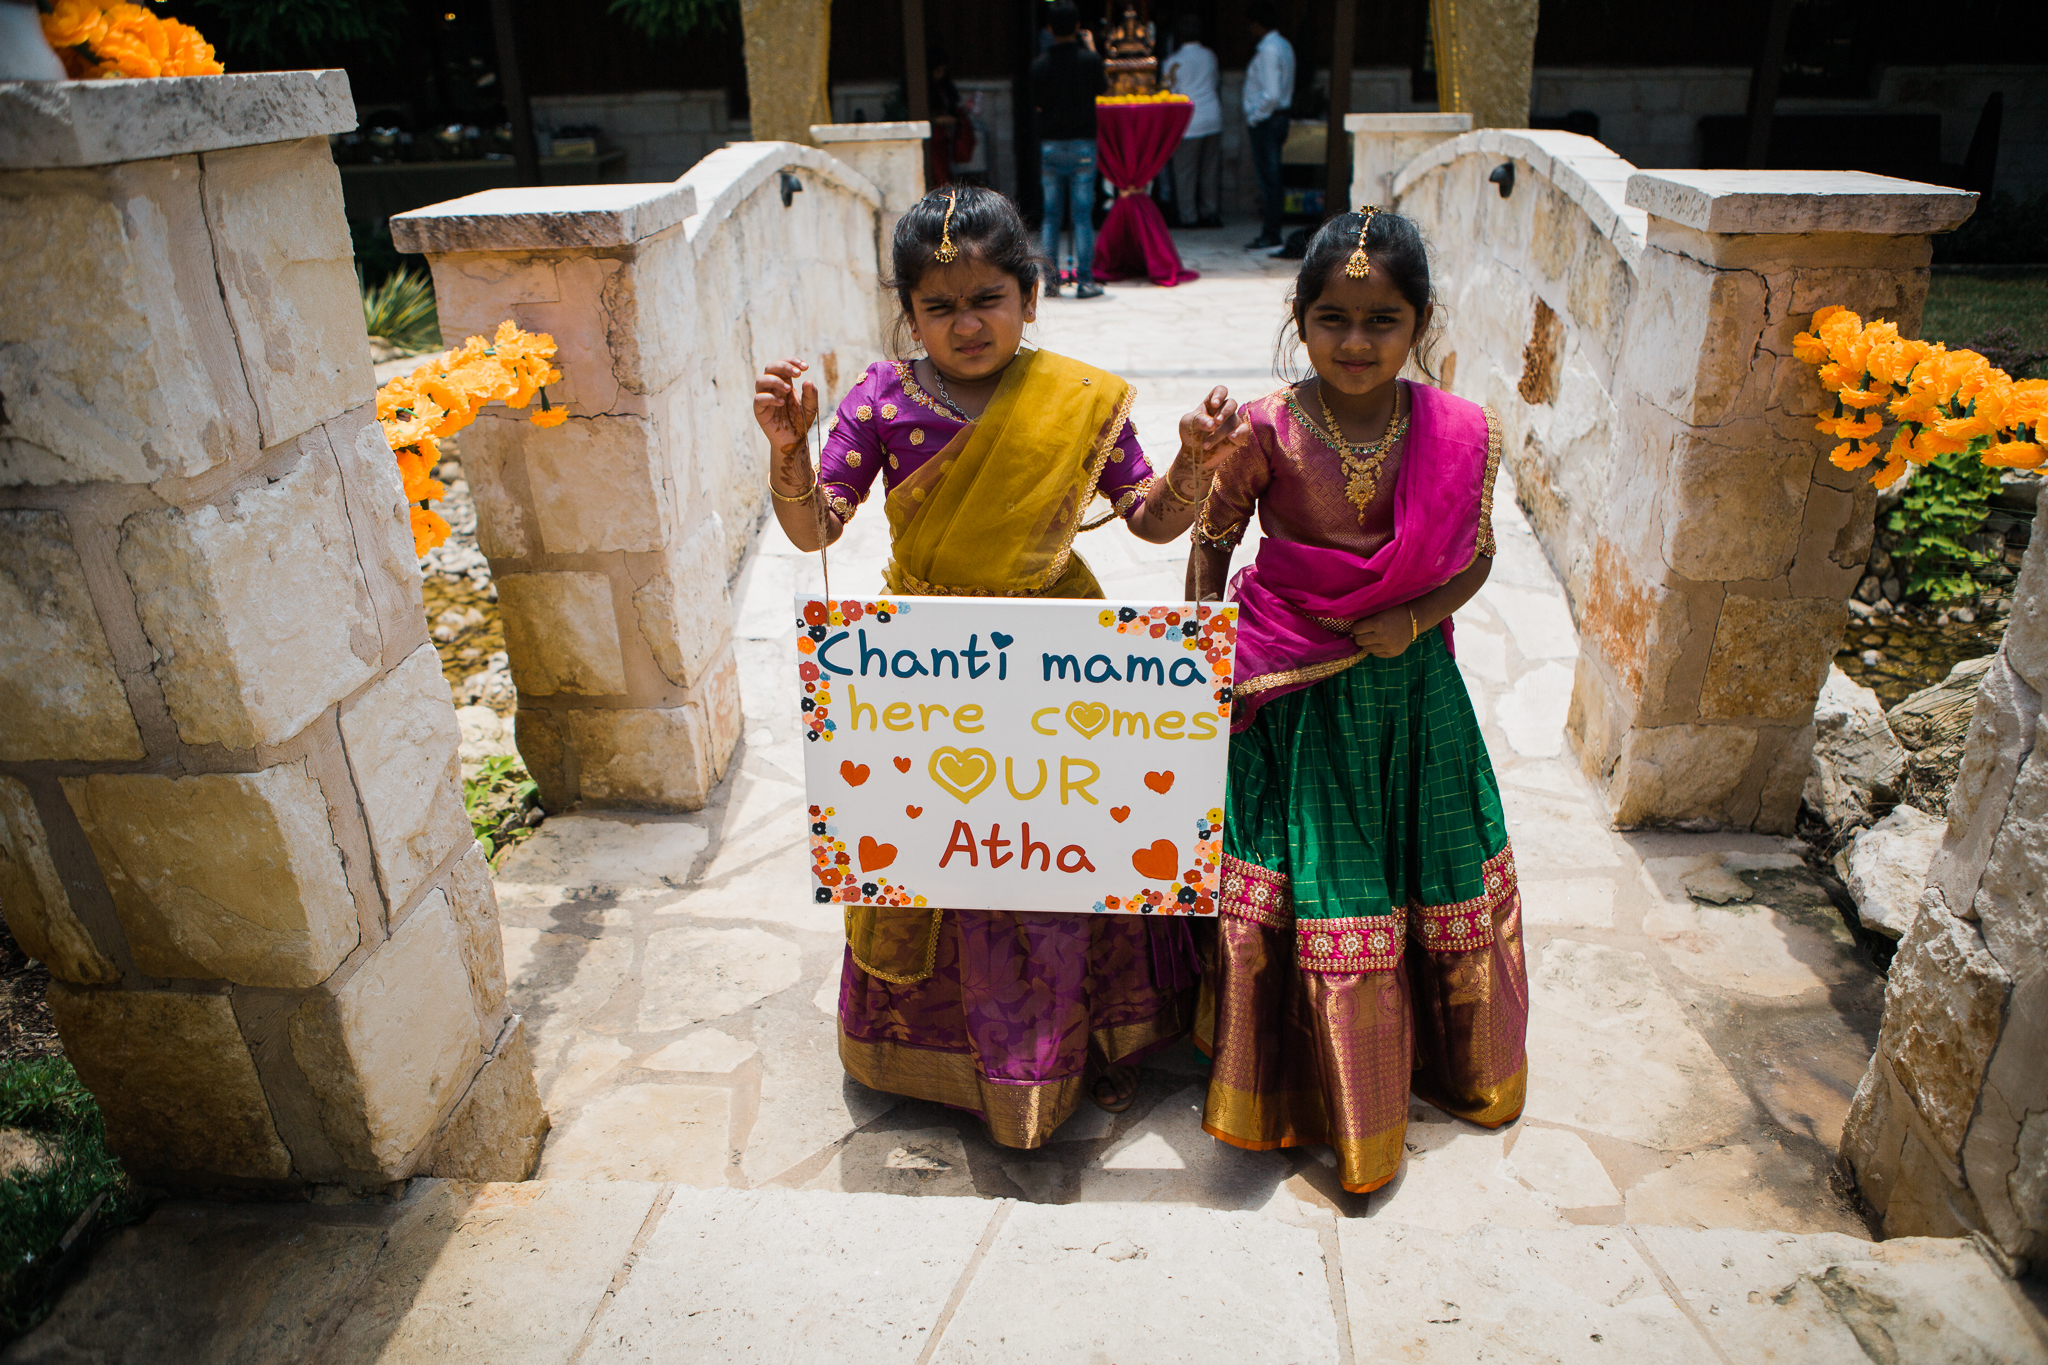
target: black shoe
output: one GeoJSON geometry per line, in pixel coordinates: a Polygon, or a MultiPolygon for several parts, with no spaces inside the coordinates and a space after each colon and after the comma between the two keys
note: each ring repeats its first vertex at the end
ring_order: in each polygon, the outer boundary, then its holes
{"type": "Polygon", "coordinates": [[[1199,229],[1219,229],[1224,225],[1219,215],[1199,218],[1194,226],[1199,229]]]}
{"type": "Polygon", "coordinates": [[[1080,300],[1084,300],[1102,297],[1105,293],[1103,286],[1091,280],[1081,282],[1076,286],[1075,297],[1080,300]]]}
{"type": "Polygon", "coordinates": [[[1261,235],[1261,236],[1246,244],[1244,250],[1261,250],[1275,248],[1282,245],[1280,238],[1261,235]]]}

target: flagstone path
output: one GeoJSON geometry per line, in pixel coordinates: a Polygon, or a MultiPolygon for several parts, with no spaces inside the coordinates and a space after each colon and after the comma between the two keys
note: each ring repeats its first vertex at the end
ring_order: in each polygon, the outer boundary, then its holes
{"type": "MultiPolygon", "coordinates": [[[[1091,1361],[2048,1361],[2041,1316],[1969,1241],[1873,1243],[1830,1179],[1841,1123],[1876,1036],[1884,984],[1789,841],[1747,834],[1615,834],[1563,743],[1577,641],[1563,595],[1503,476],[1494,507],[1500,551],[1489,585],[1457,619],[1457,652],[1500,779],[1523,885],[1532,998],[1527,1113],[1504,1132],[1487,1132],[1415,1103],[1403,1174],[1371,1197],[1343,1193],[1324,1149],[1242,1153],[1200,1132],[1205,1063],[1185,1044],[1147,1063],[1137,1104],[1115,1118],[1086,1105],[1038,1152],[1001,1149],[963,1114],[866,1090],[839,1069],[833,1020],[842,945],[836,916],[807,896],[800,740],[786,690],[796,589],[820,586],[820,565],[766,529],[736,586],[746,737],[714,805],[693,816],[562,814],[508,857],[498,879],[509,979],[528,1024],[552,1130],[534,1183],[481,1187],[417,1180],[394,1203],[280,1207],[171,1205],[103,1250],[51,1319],[7,1359],[1091,1361]]],[[[1289,267],[1236,251],[1242,229],[1182,236],[1202,281],[1174,290],[1117,286],[1102,302],[1049,301],[1035,332],[1042,343],[1134,378],[1140,437],[1164,450],[1179,412],[1217,381],[1244,397],[1267,392],[1289,267]]],[[[1186,546],[1149,547],[1111,526],[1080,543],[1112,597],[1178,598],[1186,546]]],[[[882,518],[870,507],[830,556],[836,591],[876,591],[886,548],[882,518]]]]}
{"type": "MultiPolygon", "coordinates": [[[[1458,654],[1500,776],[1525,894],[1533,1007],[1527,1117],[1503,1133],[1488,1133],[1416,1103],[1407,1171],[1370,1198],[1344,1194],[1320,1149],[1247,1154],[1200,1132],[1204,1062],[1185,1045],[1150,1063],[1138,1104],[1116,1119],[1087,1105],[1039,1152],[1003,1150],[962,1114],[869,1091],[842,1076],[832,1026],[842,945],[835,913],[807,896],[800,738],[786,691],[796,588],[818,589],[821,566],[766,528],[736,587],[746,733],[736,772],[711,810],[685,817],[559,816],[507,859],[499,880],[510,979],[527,1018],[554,1127],[541,1163],[542,1177],[665,1180],[693,1185],[1008,1197],[1047,1203],[1138,1200],[1260,1212],[1306,1225],[1365,1214],[1455,1233],[1478,1223],[1534,1229],[1629,1222],[1868,1235],[1828,1183],[1841,1122],[1874,1040],[1883,984],[1787,841],[1752,835],[1613,834],[1563,745],[1576,639],[1563,596],[1504,479],[1495,503],[1499,553],[1489,585],[1457,619],[1458,654]]],[[[1292,270],[1262,256],[1196,248],[1202,282],[1173,290],[1122,286],[1100,301],[1048,300],[1036,330],[1041,343],[1135,378],[1140,439],[1167,449],[1179,414],[1215,382],[1246,398],[1273,389],[1273,347],[1292,270]]],[[[1112,525],[1079,542],[1112,597],[1179,598],[1186,545],[1147,546],[1112,525]]],[[[876,592],[887,548],[883,519],[867,508],[829,556],[839,592],[876,592]]]]}

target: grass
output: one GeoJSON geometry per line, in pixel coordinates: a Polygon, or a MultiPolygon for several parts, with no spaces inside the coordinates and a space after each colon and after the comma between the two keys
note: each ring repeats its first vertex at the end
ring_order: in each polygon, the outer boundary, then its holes
{"type": "MultiPolygon", "coordinates": [[[[1984,274],[1935,273],[1931,276],[1921,330],[1923,339],[1942,342],[1952,348],[1982,349],[1996,364],[2001,357],[1988,355],[1993,347],[1980,345],[1996,329],[2011,328],[2019,350],[2031,353],[2048,352],[2048,273],[1994,273],[1989,267],[1984,274]]],[[[2044,374],[2043,363],[2037,362],[2015,378],[2044,374]]]]}
{"type": "Polygon", "coordinates": [[[0,1126],[25,1130],[55,1149],[58,1159],[49,1169],[0,1180],[0,1339],[14,1337],[47,1315],[67,1262],[99,1234],[134,1220],[143,1210],[144,1199],[105,1145],[102,1119],[95,1101],[64,1057],[48,1057],[0,1064],[0,1126]],[[59,1242],[96,1200],[100,1200],[88,1225],[69,1247],[60,1250],[59,1242]]]}

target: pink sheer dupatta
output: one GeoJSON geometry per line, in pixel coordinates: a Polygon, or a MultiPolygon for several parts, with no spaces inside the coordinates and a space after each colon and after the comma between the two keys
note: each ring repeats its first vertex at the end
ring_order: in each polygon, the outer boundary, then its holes
{"type": "MultiPolygon", "coordinates": [[[[1481,406],[1420,384],[1408,384],[1413,410],[1395,493],[1395,536],[1371,556],[1275,538],[1263,539],[1254,562],[1235,575],[1230,596],[1240,605],[1232,732],[1244,730],[1263,703],[1342,671],[1364,658],[1348,634],[1350,623],[1419,597],[1463,572],[1480,552],[1491,553],[1491,489],[1500,453],[1497,421],[1481,406]]],[[[1449,619],[1440,625],[1447,647],[1452,643],[1449,619]]]]}

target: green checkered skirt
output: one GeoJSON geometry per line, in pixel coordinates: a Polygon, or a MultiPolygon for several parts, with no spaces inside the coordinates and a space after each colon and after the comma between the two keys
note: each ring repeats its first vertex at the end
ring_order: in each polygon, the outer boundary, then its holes
{"type": "Polygon", "coordinates": [[[1337,1148],[1343,1182],[1351,1190],[1375,1189],[1398,1170],[1411,1090],[1449,1112],[1494,1127],[1520,1114],[1526,1077],[1524,1049],[1528,1003],[1519,898],[1498,787],[1466,688],[1441,634],[1432,630],[1395,659],[1367,658],[1330,678],[1268,702],[1232,743],[1217,940],[1205,973],[1195,1037],[1216,1060],[1203,1126],[1218,1138],[1255,1150],[1321,1142],[1337,1148]]]}

